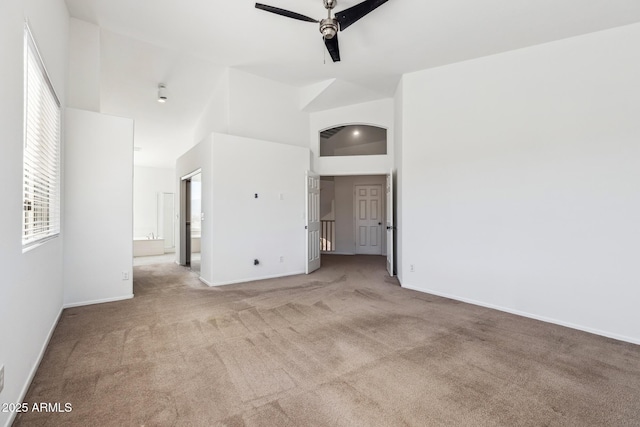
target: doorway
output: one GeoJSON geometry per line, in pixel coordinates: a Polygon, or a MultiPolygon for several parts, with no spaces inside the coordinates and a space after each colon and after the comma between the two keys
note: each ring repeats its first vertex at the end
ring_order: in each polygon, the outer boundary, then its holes
{"type": "MultiPolygon", "coordinates": [[[[393,215],[389,211],[393,209],[393,200],[389,199],[388,189],[389,179],[388,175],[361,175],[359,176],[322,176],[320,183],[320,206],[321,232],[320,245],[323,255],[360,255],[393,256],[393,215]]],[[[389,270],[393,271],[392,263],[388,262],[389,270]]]]}
{"type": "Polygon", "coordinates": [[[182,219],[181,223],[180,244],[180,264],[189,268],[196,273],[200,273],[201,267],[201,246],[202,224],[202,178],[201,171],[197,170],[181,179],[181,214],[182,219]]]}

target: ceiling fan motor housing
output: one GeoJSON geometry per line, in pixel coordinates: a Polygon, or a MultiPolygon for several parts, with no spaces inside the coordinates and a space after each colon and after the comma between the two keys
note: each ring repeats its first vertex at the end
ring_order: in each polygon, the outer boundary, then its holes
{"type": "Polygon", "coordinates": [[[320,21],[320,31],[325,39],[332,39],[336,34],[338,30],[338,23],[336,19],[328,18],[320,21]]]}

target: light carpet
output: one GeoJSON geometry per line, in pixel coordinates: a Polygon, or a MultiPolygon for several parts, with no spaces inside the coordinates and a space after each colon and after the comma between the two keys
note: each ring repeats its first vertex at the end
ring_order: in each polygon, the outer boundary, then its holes
{"type": "Polygon", "coordinates": [[[205,287],[191,272],[171,263],[134,267],[134,300],[65,309],[25,401],[71,403],[71,413],[26,413],[18,415],[15,426],[524,426],[640,426],[640,347],[566,328],[400,288],[396,280],[387,276],[383,257],[323,256],[323,268],[312,274],[213,288],[205,287]]]}

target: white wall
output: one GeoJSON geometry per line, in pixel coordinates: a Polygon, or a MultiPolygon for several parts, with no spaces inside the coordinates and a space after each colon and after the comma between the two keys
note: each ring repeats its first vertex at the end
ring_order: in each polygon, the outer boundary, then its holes
{"type": "Polygon", "coordinates": [[[198,143],[214,132],[219,133],[228,133],[229,129],[230,99],[229,74],[229,69],[226,69],[222,74],[215,88],[207,105],[198,122],[194,131],[194,142],[198,143]]]}
{"type": "MultiPolygon", "coordinates": [[[[335,197],[335,227],[336,232],[335,253],[340,254],[356,254],[355,212],[354,199],[355,185],[381,185],[381,195],[385,194],[386,176],[376,175],[378,176],[339,176],[335,177],[334,185],[335,197]]],[[[383,254],[386,254],[386,230],[381,225],[381,243],[383,254]]],[[[385,199],[383,195],[381,212],[384,214],[386,211],[385,199]]]]}
{"type": "Polygon", "coordinates": [[[404,110],[403,85],[403,81],[401,80],[396,90],[396,94],[394,100],[395,131],[394,140],[394,167],[395,173],[393,177],[394,189],[393,187],[394,201],[394,237],[396,241],[394,247],[394,266],[398,280],[402,283],[403,279],[402,261],[403,257],[403,241],[402,237],[403,227],[403,214],[404,216],[402,193],[403,195],[403,169],[402,165],[403,155],[403,133],[404,125],[403,114],[404,110]]]}
{"type": "Polygon", "coordinates": [[[154,168],[152,167],[134,166],[133,193],[133,237],[144,237],[151,233],[157,234],[162,231],[158,229],[158,193],[177,193],[175,179],[175,169],[171,168],[154,168]]]}
{"type": "MultiPolygon", "coordinates": [[[[213,213],[205,217],[213,228],[213,266],[214,276],[212,284],[216,285],[303,273],[305,269],[305,172],[309,167],[309,149],[266,141],[219,134],[213,134],[213,213]],[[257,266],[252,265],[255,258],[261,263],[257,266]]],[[[203,202],[207,190],[203,186],[203,202]]]]}
{"type": "MultiPolygon", "coordinates": [[[[201,266],[200,279],[205,283],[212,286],[301,273],[305,271],[305,251],[304,211],[305,205],[305,172],[309,167],[309,152],[307,148],[235,136],[213,133],[179,158],[176,164],[176,182],[179,188],[180,178],[200,169],[202,174],[202,212],[204,216],[201,226],[201,266]],[[255,258],[261,262],[257,267],[252,264],[255,258]]],[[[181,208],[181,218],[185,214],[181,208]]]]}
{"type": "Polygon", "coordinates": [[[84,305],[90,303],[112,301],[133,297],[132,273],[133,205],[133,120],[111,116],[83,110],[66,109],[65,191],[64,294],[65,306],[84,305]],[[128,279],[123,280],[123,273],[128,274],[128,279]]]}
{"type": "Polygon", "coordinates": [[[299,102],[300,89],[235,69],[227,69],[223,74],[205,110],[199,120],[194,133],[195,141],[202,141],[212,133],[225,134],[259,139],[304,147],[308,147],[309,114],[300,110],[299,102]]]}
{"type": "Polygon", "coordinates": [[[320,216],[321,220],[335,220],[335,183],[333,179],[329,180],[324,177],[321,177],[320,186],[320,216]]]}
{"type": "Polygon", "coordinates": [[[100,112],[100,56],[101,52],[100,43],[100,29],[97,25],[73,18],[69,19],[69,54],[68,107],[100,112]]]}
{"type": "Polygon", "coordinates": [[[638,114],[640,63],[640,24],[628,26],[439,68],[405,75],[400,98],[403,108],[402,142],[403,286],[464,300],[563,324],[640,344],[640,274],[638,268],[640,232],[640,122],[638,114]]]}
{"type": "Polygon", "coordinates": [[[349,147],[337,148],[333,151],[335,156],[350,156],[361,155],[362,152],[383,153],[387,148],[387,143],[386,139],[381,141],[376,141],[349,147]]]}
{"type": "MultiPolygon", "coordinates": [[[[0,85],[0,138],[2,142],[2,153],[0,157],[0,197],[2,204],[0,211],[0,264],[3,274],[0,290],[0,364],[5,366],[5,384],[0,396],[0,402],[18,402],[22,400],[62,308],[63,288],[62,255],[63,237],[56,238],[22,254],[21,234],[22,216],[23,77],[23,28],[25,17],[29,21],[31,29],[51,78],[54,87],[62,103],[66,103],[66,82],[68,19],[64,0],[1,0],[0,5],[0,43],[2,78],[0,85]]],[[[0,411],[0,426],[9,425],[15,414],[0,411]]]]}
{"type": "Polygon", "coordinates": [[[230,97],[229,102],[229,126],[228,133],[232,135],[259,139],[304,147],[308,147],[309,117],[308,113],[301,111],[299,105],[299,88],[290,86],[234,69],[230,69],[229,76],[230,97]]]}
{"type": "Polygon", "coordinates": [[[312,169],[321,175],[327,176],[357,174],[363,175],[370,174],[387,174],[393,166],[394,140],[394,102],[392,98],[375,101],[327,110],[310,114],[308,139],[310,148],[313,154],[312,169]],[[347,125],[350,124],[364,124],[387,128],[387,155],[352,156],[346,157],[320,157],[320,131],[340,125],[347,125]]]}

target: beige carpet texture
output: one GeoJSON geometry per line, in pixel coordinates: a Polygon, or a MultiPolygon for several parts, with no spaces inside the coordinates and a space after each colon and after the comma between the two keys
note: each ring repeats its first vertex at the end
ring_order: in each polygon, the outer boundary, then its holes
{"type": "Polygon", "coordinates": [[[70,404],[71,412],[46,413],[30,412],[17,415],[14,426],[469,426],[640,426],[640,346],[401,288],[386,272],[384,257],[350,256],[323,256],[323,268],[312,274],[212,288],[203,285],[192,272],[174,264],[143,265],[134,268],[134,300],[65,309],[24,402],[70,404]]]}

